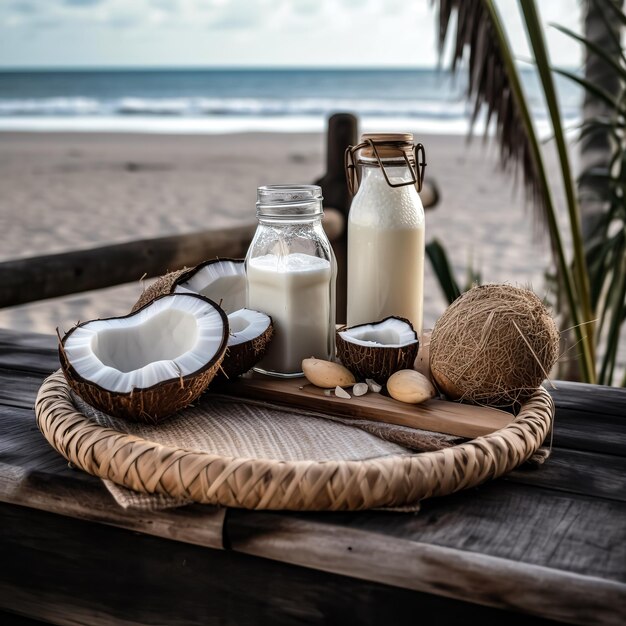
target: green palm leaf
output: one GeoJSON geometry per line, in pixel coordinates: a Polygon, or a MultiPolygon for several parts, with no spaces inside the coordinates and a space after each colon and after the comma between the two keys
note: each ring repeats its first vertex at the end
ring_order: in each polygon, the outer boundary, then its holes
{"type": "MultiPolygon", "coordinates": [[[[453,47],[452,69],[456,69],[468,50],[469,97],[474,101],[474,120],[482,109],[486,112],[487,121],[494,120],[504,168],[520,168],[528,196],[533,202],[536,216],[547,225],[553,251],[577,339],[582,347],[582,372],[586,382],[595,382],[595,375],[593,334],[582,329],[592,320],[589,301],[589,291],[585,281],[584,256],[582,246],[576,251],[575,278],[571,274],[558,224],[550,183],[544,163],[541,148],[521,83],[520,77],[504,27],[493,0],[438,0],[439,44],[442,53],[453,13],[457,16],[453,47]]],[[[563,153],[564,139],[553,85],[544,76],[550,70],[542,34],[537,35],[535,23],[528,28],[544,89],[548,89],[548,104],[554,124],[555,137],[561,158],[562,178],[566,185],[572,234],[576,247],[580,242],[580,226],[577,222],[576,201],[567,155],[563,153]]],[[[534,0],[524,0],[521,4],[527,20],[537,22],[534,0]]]]}

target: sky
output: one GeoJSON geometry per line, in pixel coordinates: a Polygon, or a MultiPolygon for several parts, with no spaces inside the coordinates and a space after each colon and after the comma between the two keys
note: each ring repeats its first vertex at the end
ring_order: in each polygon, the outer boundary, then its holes
{"type": "MultiPolygon", "coordinates": [[[[435,11],[430,0],[0,0],[0,68],[131,67],[431,67],[437,64],[435,11]]],[[[557,65],[578,66],[582,57],[577,44],[547,25],[553,21],[580,32],[580,10],[578,0],[551,0],[539,3],[553,62],[557,65]]],[[[496,0],[516,53],[521,59],[529,56],[516,0],[496,0]]]]}

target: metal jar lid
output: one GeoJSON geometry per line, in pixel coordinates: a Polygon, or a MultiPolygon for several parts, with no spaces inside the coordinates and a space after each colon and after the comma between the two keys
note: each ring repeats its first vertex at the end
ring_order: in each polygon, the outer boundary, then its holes
{"type": "Polygon", "coordinates": [[[301,217],[314,217],[323,215],[322,203],[323,199],[321,187],[316,185],[299,185],[285,184],[264,186],[257,188],[257,217],[270,217],[291,219],[301,217]]]}
{"type": "Polygon", "coordinates": [[[413,144],[414,137],[412,133],[364,133],[361,138],[361,142],[356,146],[348,146],[345,153],[345,165],[346,177],[351,195],[355,195],[360,183],[358,164],[372,164],[380,167],[386,181],[390,187],[398,187],[410,185],[415,185],[418,192],[422,189],[424,174],[424,169],[426,165],[424,147],[421,143],[413,144]],[[411,178],[406,181],[392,183],[384,166],[406,165],[411,173],[411,178]]]}

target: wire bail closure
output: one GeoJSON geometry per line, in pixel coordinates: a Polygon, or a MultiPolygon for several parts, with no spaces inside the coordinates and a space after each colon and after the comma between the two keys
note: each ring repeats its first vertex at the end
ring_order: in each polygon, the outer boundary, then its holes
{"type": "Polygon", "coordinates": [[[378,145],[396,148],[401,153],[404,160],[411,173],[411,179],[397,183],[392,183],[378,152],[377,143],[369,138],[355,146],[348,146],[344,155],[344,164],[347,182],[350,194],[354,196],[358,190],[361,180],[358,167],[358,160],[354,155],[360,150],[366,147],[370,147],[388,185],[393,188],[411,185],[415,185],[418,192],[422,189],[424,177],[424,170],[426,166],[424,145],[420,143],[414,144],[408,154],[406,149],[407,141],[380,141],[378,145]],[[412,159],[408,158],[410,153],[412,159]]]}

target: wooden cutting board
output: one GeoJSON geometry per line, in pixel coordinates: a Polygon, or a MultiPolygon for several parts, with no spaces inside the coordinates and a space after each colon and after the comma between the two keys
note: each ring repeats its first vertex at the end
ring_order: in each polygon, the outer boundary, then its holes
{"type": "Polygon", "coordinates": [[[402,403],[382,394],[368,392],[363,396],[346,399],[325,395],[324,390],[310,384],[305,378],[287,379],[272,378],[258,375],[254,375],[228,383],[218,391],[229,395],[287,405],[296,408],[347,417],[373,420],[469,438],[473,438],[490,433],[504,427],[513,420],[513,415],[498,409],[456,403],[438,399],[434,399],[419,405],[411,405],[402,403]]]}

